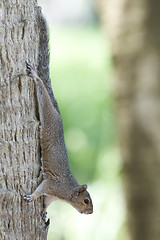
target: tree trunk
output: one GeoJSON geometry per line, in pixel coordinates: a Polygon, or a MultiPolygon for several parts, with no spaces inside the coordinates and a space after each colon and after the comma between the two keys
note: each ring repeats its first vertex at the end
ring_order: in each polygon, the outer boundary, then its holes
{"type": "Polygon", "coordinates": [[[27,76],[25,61],[28,61],[35,65],[37,64],[38,60],[39,35],[38,26],[36,19],[37,9],[37,1],[19,0],[0,0],[0,150],[1,154],[0,161],[0,240],[30,240],[47,239],[47,231],[44,223],[40,215],[43,204],[43,197],[38,199],[34,203],[29,203],[23,199],[23,195],[33,192],[39,184],[42,179],[42,174],[40,174],[40,155],[39,132],[39,124],[37,110],[37,103],[35,95],[34,84],[33,80],[27,76]]]}
{"type": "Polygon", "coordinates": [[[113,61],[115,67],[116,85],[117,115],[121,148],[124,166],[124,177],[128,214],[128,222],[130,235],[132,240],[160,240],[160,227],[159,223],[160,217],[160,129],[160,26],[160,0],[153,1],[139,0],[102,0],[101,5],[102,17],[104,25],[108,32],[111,42],[113,61]]]}

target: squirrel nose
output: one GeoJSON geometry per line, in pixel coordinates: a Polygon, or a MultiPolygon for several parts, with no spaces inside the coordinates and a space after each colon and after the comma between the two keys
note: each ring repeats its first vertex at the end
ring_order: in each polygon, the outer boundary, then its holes
{"type": "Polygon", "coordinates": [[[93,213],[93,209],[92,209],[88,211],[88,214],[92,214],[93,213]]]}
{"type": "Polygon", "coordinates": [[[92,214],[93,213],[93,209],[87,209],[86,211],[85,209],[83,213],[86,214],[92,214]]]}

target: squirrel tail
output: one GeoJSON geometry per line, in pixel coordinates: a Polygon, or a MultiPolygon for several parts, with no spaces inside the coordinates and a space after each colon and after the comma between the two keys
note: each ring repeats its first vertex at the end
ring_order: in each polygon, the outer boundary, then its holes
{"type": "Polygon", "coordinates": [[[41,11],[41,7],[38,7],[37,12],[37,21],[39,32],[39,46],[38,61],[38,65],[37,69],[38,75],[43,82],[50,96],[52,102],[57,111],[59,112],[57,102],[54,96],[51,84],[49,68],[49,56],[50,58],[49,49],[49,39],[48,28],[46,20],[43,15],[41,11]]]}
{"type": "Polygon", "coordinates": [[[37,68],[39,76],[42,80],[43,82],[46,81],[50,81],[49,72],[49,56],[50,58],[49,49],[49,39],[48,28],[47,23],[41,11],[41,7],[38,7],[37,12],[37,21],[39,32],[39,47],[38,62],[38,66],[37,68]]]}

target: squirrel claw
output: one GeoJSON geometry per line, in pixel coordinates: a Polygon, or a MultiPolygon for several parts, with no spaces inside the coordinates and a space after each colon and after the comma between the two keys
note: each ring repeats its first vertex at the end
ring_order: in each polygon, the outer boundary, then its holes
{"type": "Polygon", "coordinates": [[[32,202],[33,201],[31,197],[31,195],[27,195],[23,196],[24,199],[30,202],[32,202]]]}
{"type": "Polygon", "coordinates": [[[50,223],[50,219],[48,219],[46,223],[45,221],[45,228],[47,229],[49,227],[50,223]]]}
{"type": "Polygon", "coordinates": [[[25,64],[26,62],[26,66],[28,69],[32,69],[32,65],[26,61],[25,64]]]}
{"type": "Polygon", "coordinates": [[[44,209],[41,213],[41,216],[44,221],[46,221],[47,215],[47,213],[44,209]]]}
{"type": "Polygon", "coordinates": [[[28,75],[32,77],[33,73],[32,75],[33,68],[31,64],[26,61],[26,70],[28,74],[28,75]]]}

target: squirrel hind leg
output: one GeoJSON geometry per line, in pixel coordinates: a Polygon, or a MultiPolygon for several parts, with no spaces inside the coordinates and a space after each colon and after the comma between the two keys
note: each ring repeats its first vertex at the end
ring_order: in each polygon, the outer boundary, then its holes
{"type": "Polygon", "coordinates": [[[26,61],[26,70],[28,74],[28,75],[32,77],[33,75],[32,71],[33,73],[33,68],[31,64],[26,61]]]}
{"type": "Polygon", "coordinates": [[[35,81],[39,79],[39,78],[33,69],[32,65],[26,61],[26,69],[28,76],[32,77],[35,81]]]}

